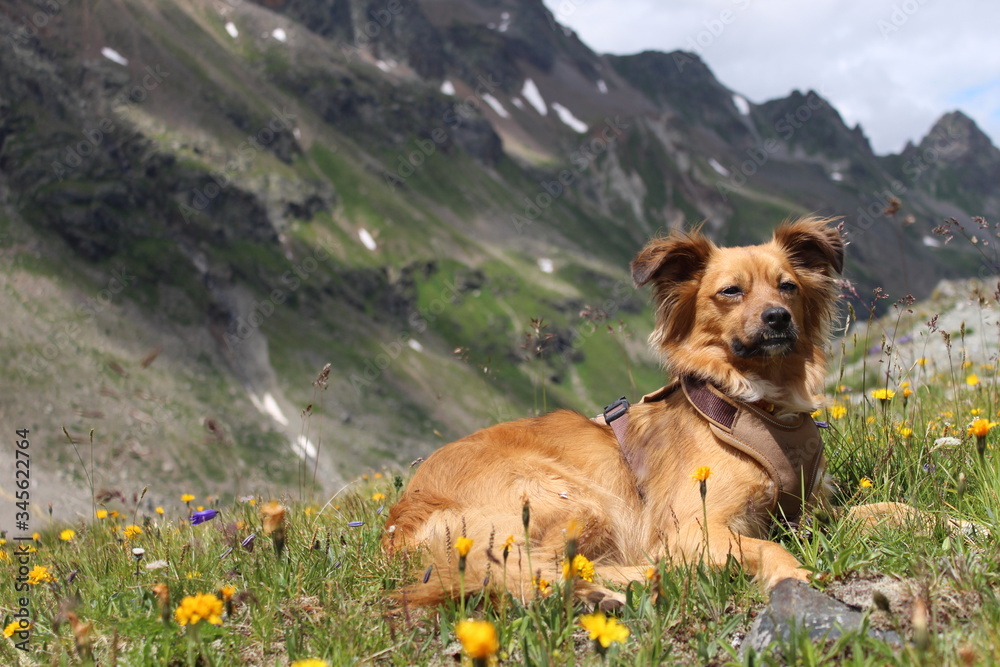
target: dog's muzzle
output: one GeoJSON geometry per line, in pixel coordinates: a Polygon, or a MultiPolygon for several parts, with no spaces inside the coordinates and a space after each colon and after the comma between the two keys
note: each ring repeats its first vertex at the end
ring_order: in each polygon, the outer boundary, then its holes
{"type": "Polygon", "coordinates": [[[755,333],[750,341],[746,342],[735,338],[730,345],[734,354],[741,358],[748,358],[764,356],[783,356],[789,354],[794,348],[798,335],[789,311],[782,307],[771,307],[762,312],[760,329],[755,333]]]}

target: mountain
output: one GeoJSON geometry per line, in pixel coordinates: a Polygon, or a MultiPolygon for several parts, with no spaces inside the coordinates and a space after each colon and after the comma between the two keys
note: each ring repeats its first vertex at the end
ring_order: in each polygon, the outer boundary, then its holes
{"type": "Polygon", "coordinates": [[[88,508],[92,491],[111,504],[151,487],[141,502],[175,502],[178,494],[300,493],[320,498],[369,469],[399,470],[443,442],[493,422],[562,406],[593,412],[623,393],[634,396],[662,383],[657,361],[644,346],[651,322],[646,295],[633,291],[626,266],[646,237],[701,220],[720,243],[758,242],[784,217],[805,213],[844,216],[851,243],[847,273],[863,295],[880,285],[894,297],[927,294],[939,279],[967,273],[968,256],[953,248],[936,248],[930,231],[944,216],[996,215],[997,150],[965,115],[949,113],[921,143],[896,156],[875,156],[860,127],[848,128],[832,105],[812,91],[757,105],[723,85],[694,54],[596,55],[537,0],[342,0],[223,3],[195,0],[47,4],[13,0],[0,11],[5,46],[0,52],[0,309],[0,412],[33,436],[35,501],[63,516],[88,508]],[[895,196],[900,211],[884,215],[895,196]]]}

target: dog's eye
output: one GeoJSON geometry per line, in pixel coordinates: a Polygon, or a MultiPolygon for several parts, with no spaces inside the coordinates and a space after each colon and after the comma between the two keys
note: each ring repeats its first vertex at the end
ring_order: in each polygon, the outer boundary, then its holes
{"type": "Polygon", "coordinates": [[[779,290],[783,292],[790,293],[796,291],[798,286],[794,283],[790,281],[784,281],[779,284],[779,290]]]}
{"type": "Polygon", "coordinates": [[[728,297],[737,297],[743,295],[743,290],[738,286],[734,285],[730,285],[725,287],[717,293],[720,295],[728,297]]]}

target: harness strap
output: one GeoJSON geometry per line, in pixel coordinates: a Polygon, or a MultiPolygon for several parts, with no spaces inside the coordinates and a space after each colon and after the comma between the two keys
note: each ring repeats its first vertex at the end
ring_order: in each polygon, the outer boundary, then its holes
{"type": "MultiPolygon", "coordinates": [[[[751,404],[731,399],[711,384],[693,377],[684,378],[642,398],[641,404],[662,400],[681,387],[687,400],[708,423],[712,432],[718,439],[748,456],[762,466],[777,487],[776,506],[787,521],[794,522],[800,516],[803,499],[809,497],[815,484],[823,446],[816,423],[804,413],[788,423],[751,404]]],[[[625,445],[628,421],[629,402],[622,397],[605,408],[604,414],[594,419],[610,425],[623,451],[630,451],[625,445]]]]}

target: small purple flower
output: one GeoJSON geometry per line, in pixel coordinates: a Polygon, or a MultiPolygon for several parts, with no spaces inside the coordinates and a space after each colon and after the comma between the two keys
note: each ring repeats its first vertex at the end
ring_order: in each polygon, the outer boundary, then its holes
{"type": "Polygon", "coordinates": [[[197,511],[191,514],[189,518],[192,525],[197,525],[215,518],[219,513],[219,511],[214,509],[209,509],[205,510],[197,511]]]}
{"type": "Polygon", "coordinates": [[[360,527],[364,525],[364,521],[352,521],[348,523],[348,527],[355,528],[360,527]]]}
{"type": "Polygon", "coordinates": [[[820,421],[816,420],[815,425],[819,428],[824,428],[822,429],[830,428],[830,424],[828,422],[824,421],[820,421]]]}

